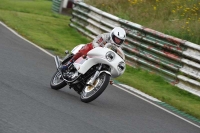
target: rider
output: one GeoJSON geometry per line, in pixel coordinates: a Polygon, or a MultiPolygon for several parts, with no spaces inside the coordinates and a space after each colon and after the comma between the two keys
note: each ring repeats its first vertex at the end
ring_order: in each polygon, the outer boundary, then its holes
{"type": "Polygon", "coordinates": [[[91,50],[96,47],[104,47],[106,43],[110,43],[114,45],[113,46],[118,48],[118,52],[124,53],[123,52],[120,47],[126,38],[126,33],[124,29],[120,27],[116,27],[109,33],[104,33],[100,35],[97,36],[91,43],[87,44],[75,54],[71,60],[65,65],[61,66],[60,68],[62,72],[66,71],[71,64],[80,57],[84,55],[88,55],[86,54],[91,50]]]}

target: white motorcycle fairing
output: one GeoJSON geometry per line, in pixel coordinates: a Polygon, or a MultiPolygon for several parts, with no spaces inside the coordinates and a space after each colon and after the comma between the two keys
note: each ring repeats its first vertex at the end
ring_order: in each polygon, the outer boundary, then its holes
{"type": "MultiPolygon", "coordinates": [[[[79,73],[84,74],[93,66],[100,63],[104,64],[108,64],[106,65],[110,66],[111,70],[110,74],[112,78],[113,78],[117,77],[123,74],[125,70],[125,61],[116,53],[112,50],[106,47],[97,47],[91,50],[87,53],[87,57],[85,59],[82,57],[78,58],[73,64],[79,73]],[[114,56],[111,61],[106,56],[109,52],[110,53],[114,56]],[[121,65],[123,65],[124,68],[122,70],[120,66],[121,65]]],[[[73,49],[72,52],[74,54],[75,54],[85,45],[79,45],[73,49]]]]}

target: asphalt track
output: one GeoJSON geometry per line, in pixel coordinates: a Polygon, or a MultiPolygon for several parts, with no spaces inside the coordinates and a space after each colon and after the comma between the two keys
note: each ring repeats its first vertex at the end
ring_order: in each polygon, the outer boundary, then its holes
{"type": "Polygon", "coordinates": [[[0,133],[79,133],[148,133],[200,133],[200,129],[198,125],[191,124],[149,103],[114,86],[109,86],[101,96],[94,101],[88,104],[82,103],[79,98],[79,95],[74,91],[66,87],[59,91],[57,91],[50,89],[49,83],[52,76],[55,71],[55,66],[53,58],[47,54],[16,35],[12,32],[0,24],[0,133]]]}

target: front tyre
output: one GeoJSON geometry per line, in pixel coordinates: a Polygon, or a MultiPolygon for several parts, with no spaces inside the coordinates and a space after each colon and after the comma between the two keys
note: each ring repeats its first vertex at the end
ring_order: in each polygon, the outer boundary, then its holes
{"type": "Polygon", "coordinates": [[[83,90],[80,97],[81,101],[86,103],[90,102],[94,100],[99,96],[100,96],[103,91],[105,90],[109,83],[110,79],[110,75],[106,73],[101,73],[98,78],[94,81],[94,85],[92,86],[86,86],[83,90]]]}
{"type": "Polygon", "coordinates": [[[65,81],[63,80],[61,75],[59,71],[57,70],[55,74],[53,76],[50,82],[50,85],[52,89],[57,90],[58,90],[62,88],[67,85],[65,81]]]}

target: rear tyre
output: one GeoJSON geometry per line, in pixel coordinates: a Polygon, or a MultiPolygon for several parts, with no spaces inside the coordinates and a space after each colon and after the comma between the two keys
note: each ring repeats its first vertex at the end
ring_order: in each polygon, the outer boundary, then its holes
{"type": "Polygon", "coordinates": [[[67,85],[65,81],[63,80],[61,75],[59,71],[57,70],[55,74],[53,76],[50,82],[50,85],[52,89],[57,90],[58,90],[62,88],[67,85]]]}
{"type": "Polygon", "coordinates": [[[99,96],[102,94],[102,93],[107,87],[109,83],[110,79],[110,75],[106,73],[101,73],[98,78],[94,81],[94,85],[92,86],[86,86],[83,90],[81,94],[80,98],[82,102],[88,103],[94,100],[99,96]]]}

